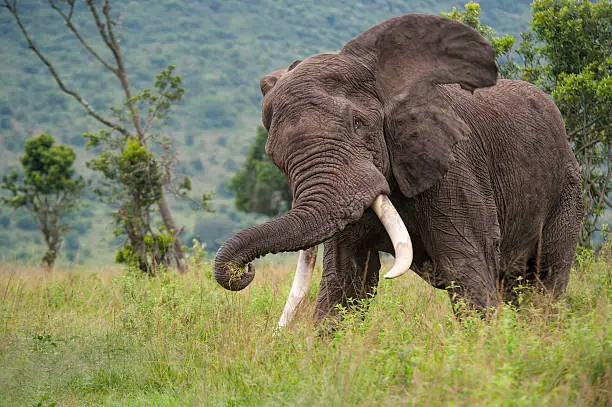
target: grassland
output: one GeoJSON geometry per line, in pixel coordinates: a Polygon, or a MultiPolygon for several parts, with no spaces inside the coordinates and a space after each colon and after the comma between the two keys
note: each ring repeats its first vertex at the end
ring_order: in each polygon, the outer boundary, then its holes
{"type": "Polygon", "coordinates": [[[224,292],[213,279],[209,262],[203,261],[184,277],[169,272],[153,278],[117,269],[55,271],[49,275],[32,267],[5,265],[0,267],[0,405],[51,406],[113,405],[117,406],[248,405],[334,405],[339,406],[412,405],[604,406],[612,403],[612,258],[580,253],[567,293],[557,302],[524,288],[519,307],[504,306],[489,322],[470,316],[460,323],[453,317],[446,294],[429,287],[413,275],[382,283],[365,316],[348,312],[340,330],[332,337],[318,337],[311,323],[316,287],[311,291],[306,308],[292,327],[275,335],[273,330],[290,286],[291,268],[287,263],[260,262],[258,278],[250,288],[240,293],[224,292]]]}

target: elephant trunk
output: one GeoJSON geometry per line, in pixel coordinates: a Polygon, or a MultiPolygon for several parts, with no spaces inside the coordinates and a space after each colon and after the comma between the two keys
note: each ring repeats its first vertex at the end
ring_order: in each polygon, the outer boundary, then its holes
{"type": "MultiPolygon", "coordinates": [[[[294,209],[284,216],[257,226],[250,227],[239,232],[227,240],[218,251],[215,260],[215,278],[220,285],[229,290],[238,291],[247,287],[254,278],[255,271],[251,262],[255,259],[266,254],[306,249],[316,245],[328,239],[339,230],[343,229],[351,219],[347,218],[340,222],[321,221],[320,217],[299,209],[294,209]]],[[[380,194],[374,200],[372,208],[381,220],[391,239],[395,249],[395,263],[391,270],[386,274],[384,278],[394,278],[408,271],[413,257],[411,241],[405,226],[398,214],[386,195],[380,194]]],[[[357,217],[361,217],[362,211],[357,217]]]]}
{"type": "Polygon", "coordinates": [[[255,259],[267,254],[305,249],[316,245],[332,236],[338,229],[338,225],[325,220],[321,220],[307,212],[296,208],[276,219],[263,224],[243,229],[227,240],[218,250],[215,260],[214,274],[217,281],[220,285],[229,290],[236,291],[242,290],[250,284],[254,277],[255,271],[251,262],[255,259]]]}
{"type": "Polygon", "coordinates": [[[295,170],[294,206],[288,213],[271,221],[244,229],[227,239],[217,253],[215,260],[215,279],[226,289],[236,291],[244,289],[253,280],[255,272],[251,261],[266,254],[306,249],[319,244],[330,238],[349,224],[359,220],[379,194],[389,194],[389,186],[383,175],[373,166],[368,163],[360,174],[332,173],[330,168],[342,168],[341,165],[331,165],[316,157],[301,160],[303,168],[295,170]],[[308,170],[316,167],[324,168],[326,172],[313,173],[308,170]]]}

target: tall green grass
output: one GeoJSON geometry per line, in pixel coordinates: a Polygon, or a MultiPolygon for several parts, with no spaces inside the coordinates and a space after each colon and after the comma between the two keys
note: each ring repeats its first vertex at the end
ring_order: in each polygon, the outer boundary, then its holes
{"type": "Polygon", "coordinates": [[[557,303],[526,288],[520,292],[521,304],[517,307],[505,306],[488,321],[468,316],[460,323],[454,317],[446,294],[428,286],[413,275],[382,282],[367,314],[348,312],[339,330],[331,337],[317,336],[311,321],[317,289],[313,287],[304,310],[290,329],[273,333],[290,285],[292,266],[260,263],[258,276],[251,288],[239,293],[228,292],[217,286],[208,263],[202,264],[183,277],[170,272],[151,279],[135,272],[112,269],[59,271],[49,274],[32,268],[6,265],[0,269],[0,405],[47,406],[114,405],[118,406],[245,405],[363,406],[384,405],[546,406],[609,405],[612,401],[612,261],[581,252],[567,292],[557,303]]]}

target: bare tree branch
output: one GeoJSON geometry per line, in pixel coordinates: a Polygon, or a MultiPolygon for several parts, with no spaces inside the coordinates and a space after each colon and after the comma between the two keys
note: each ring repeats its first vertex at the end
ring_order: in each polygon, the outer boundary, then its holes
{"type": "MultiPolygon", "coordinates": [[[[581,128],[577,129],[574,130],[567,134],[567,138],[569,142],[571,140],[575,137],[588,128],[592,126],[600,120],[600,118],[598,117],[593,119],[593,120],[589,122],[584,124],[581,128]]],[[[597,131],[609,129],[611,127],[608,125],[604,125],[599,127],[592,130],[590,131],[597,131]]]]}
{"type": "Polygon", "coordinates": [[[598,143],[603,143],[603,140],[599,139],[596,139],[582,146],[573,153],[576,155],[577,155],[581,152],[593,146],[598,143]]]}
{"type": "Polygon", "coordinates": [[[145,118],[145,123],[144,134],[148,133],[151,129],[154,121],[155,121],[157,114],[159,110],[159,105],[156,104],[153,110],[148,113],[146,119],[145,118]]]}
{"type": "Polygon", "coordinates": [[[589,182],[591,192],[600,199],[593,199],[593,203],[595,207],[594,213],[592,214],[593,218],[592,221],[594,230],[597,230],[597,224],[601,215],[602,208],[605,204],[609,206],[603,190],[599,190],[593,183],[589,182]]]}
{"type": "Polygon", "coordinates": [[[75,0],[67,0],[67,2],[70,6],[70,11],[67,18],[68,18],[69,22],[71,20],[74,10],[75,0]]]}
{"type": "Polygon", "coordinates": [[[116,68],[112,66],[106,61],[102,58],[99,55],[85,40],[80,33],[72,23],[71,19],[74,9],[74,2],[70,2],[70,9],[68,15],[67,15],[57,6],[53,0],[48,0],[51,7],[59,13],[64,20],[66,25],[69,29],[73,33],[88,52],[93,56],[110,71],[117,75],[116,68]]]}
{"type": "MultiPolygon", "coordinates": [[[[114,23],[111,17],[110,12],[111,8],[109,0],[105,0],[103,11],[106,21],[106,27],[110,40],[113,45],[112,48],[116,61],[118,69],[118,76],[121,82],[122,87],[126,96],[126,103],[130,111],[135,129],[141,142],[144,142],[145,135],[143,130],[139,111],[133,99],[129,82],[126,72],[120,45],[114,34],[113,25],[114,23]]],[[[88,2],[92,2],[92,0],[88,0],[88,2]]]]}
{"type": "Polygon", "coordinates": [[[110,41],[106,31],[104,23],[101,20],[97,10],[92,0],[88,0],[87,3],[91,12],[101,37],[109,49],[114,53],[114,49],[113,45],[110,41]]]}
{"type": "Polygon", "coordinates": [[[54,66],[40,51],[33,42],[21,20],[17,11],[17,1],[15,0],[11,6],[9,0],[5,0],[5,6],[9,9],[26,40],[29,47],[47,67],[58,85],[63,92],[72,96],[80,104],[84,107],[88,114],[106,126],[118,131],[126,136],[130,136],[129,131],[122,126],[109,120],[97,113],[79,93],[67,87],[60,78],[54,66]]]}
{"type": "Polygon", "coordinates": [[[102,10],[105,20],[103,21],[95,5],[93,0],[86,0],[99,31],[100,35],[113,54],[117,67],[114,72],[119,79],[123,90],[126,96],[126,103],[131,115],[133,124],[140,141],[144,143],[145,139],[145,135],[141,125],[140,115],[132,97],[130,85],[126,73],[120,46],[114,34],[113,27],[114,22],[110,16],[111,9],[110,2],[106,0],[102,10]]]}
{"type": "Polygon", "coordinates": [[[9,0],[5,0],[4,3],[5,3],[5,7],[12,13],[12,12],[16,12],[16,8],[17,0],[14,0],[12,5],[9,0]]]}
{"type": "Polygon", "coordinates": [[[603,185],[601,189],[594,183],[588,179],[587,181],[591,190],[596,197],[599,198],[599,202],[597,204],[597,209],[601,209],[602,203],[608,206],[608,207],[612,207],[612,202],[609,201],[606,193],[611,180],[612,180],[612,166],[609,166],[607,171],[606,178],[603,185]]]}

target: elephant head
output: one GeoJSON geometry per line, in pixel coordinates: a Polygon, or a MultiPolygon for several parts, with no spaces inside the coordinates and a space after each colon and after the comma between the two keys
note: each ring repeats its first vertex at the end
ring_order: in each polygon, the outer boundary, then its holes
{"type": "MultiPolygon", "coordinates": [[[[265,254],[304,249],[325,241],[351,223],[358,221],[372,204],[376,212],[391,203],[383,198],[391,193],[390,185],[396,185],[405,197],[412,197],[429,188],[445,174],[453,159],[453,145],[468,136],[469,127],[446,106],[437,85],[456,83],[468,91],[495,84],[497,75],[494,52],[490,44],[474,30],[456,21],[435,16],[412,14],[388,20],[371,28],[354,38],[337,53],[316,55],[263,77],[260,83],[263,95],[262,120],[270,135],[265,150],[272,160],[288,177],[293,193],[293,209],[280,218],[242,230],[227,240],[218,251],[215,261],[215,278],[224,287],[235,291],[246,287],[255,275],[250,261],[265,254]]],[[[381,219],[386,227],[398,222],[399,216],[391,214],[391,219],[381,219]]]]}

